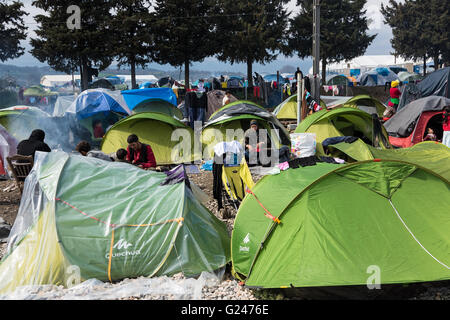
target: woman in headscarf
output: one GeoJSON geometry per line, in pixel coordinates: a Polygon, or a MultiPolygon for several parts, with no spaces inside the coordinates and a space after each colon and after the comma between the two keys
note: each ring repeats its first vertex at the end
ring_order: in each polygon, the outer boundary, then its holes
{"type": "Polygon", "coordinates": [[[29,138],[20,142],[17,147],[17,154],[27,156],[31,155],[34,159],[35,151],[52,152],[50,148],[44,141],[45,137],[45,133],[42,129],[33,130],[29,138]]]}

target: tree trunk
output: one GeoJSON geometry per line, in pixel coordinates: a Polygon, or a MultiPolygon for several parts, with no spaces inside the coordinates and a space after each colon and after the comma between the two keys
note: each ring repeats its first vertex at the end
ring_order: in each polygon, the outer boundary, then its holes
{"type": "Polygon", "coordinates": [[[423,76],[426,76],[426,55],[424,55],[423,66],[423,76]]]}
{"type": "Polygon", "coordinates": [[[253,74],[252,67],[253,60],[250,58],[247,59],[247,60],[247,71],[248,87],[248,91],[249,89],[251,93],[253,90],[253,79],[252,72],[253,74]]]}
{"type": "Polygon", "coordinates": [[[82,58],[81,61],[82,72],[81,74],[82,80],[81,78],[82,91],[87,90],[89,86],[89,77],[90,79],[89,73],[87,60],[84,58],[82,58]]]}
{"type": "Polygon", "coordinates": [[[136,64],[134,59],[132,59],[130,60],[131,74],[131,89],[137,89],[136,78],[136,64]]]}
{"type": "Polygon", "coordinates": [[[186,93],[189,88],[190,90],[189,73],[189,69],[190,65],[189,60],[186,59],[185,62],[185,85],[186,93]]]}
{"type": "Polygon", "coordinates": [[[439,69],[440,65],[439,67],[439,56],[436,56],[433,58],[434,62],[434,66],[435,70],[439,69]]]}
{"type": "Polygon", "coordinates": [[[323,58],[322,61],[322,84],[326,84],[326,67],[327,63],[325,58],[323,58]]]}

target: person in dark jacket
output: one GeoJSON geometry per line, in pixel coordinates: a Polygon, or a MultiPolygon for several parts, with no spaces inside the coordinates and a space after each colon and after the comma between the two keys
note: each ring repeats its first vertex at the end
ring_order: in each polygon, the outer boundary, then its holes
{"type": "Polygon", "coordinates": [[[143,169],[156,168],[157,166],[156,160],[152,149],[149,145],[141,143],[137,135],[131,134],[127,139],[128,144],[126,160],[132,164],[137,166],[143,169]]]}
{"type": "Polygon", "coordinates": [[[50,148],[44,141],[45,137],[45,133],[42,129],[33,130],[29,138],[20,142],[17,147],[17,155],[30,156],[30,155],[34,157],[36,151],[51,152],[50,148]]]}

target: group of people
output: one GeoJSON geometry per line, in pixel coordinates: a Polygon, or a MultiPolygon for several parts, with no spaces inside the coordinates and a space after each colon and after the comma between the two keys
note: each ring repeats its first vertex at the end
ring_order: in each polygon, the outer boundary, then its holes
{"type": "MultiPolygon", "coordinates": [[[[156,169],[157,165],[156,158],[150,145],[141,142],[136,134],[130,134],[127,139],[128,146],[126,150],[122,148],[116,151],[115,158],[98,150],[93,150],[89,142],[84,140],[78,143],[75,149],[77,152],[83,156],[92,157],[108,161],[116,161],[129,163],[143,169],[156,169]]],[[[44,142],[45,138],[45,133],[42,129],[33,130],[29,138],[24,140],[20,141],[17,147],[17,155],[30,156],[34,158],[36,151],[47,152],[51,152],[51,148],[44,142]]]]}

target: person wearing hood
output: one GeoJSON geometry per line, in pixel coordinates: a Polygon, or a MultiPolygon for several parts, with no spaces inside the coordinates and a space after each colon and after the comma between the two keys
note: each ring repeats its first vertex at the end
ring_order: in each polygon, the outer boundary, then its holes
{"type": "Polygon", "coordinates": [[[17,147],[17,155],[30,156],[30,155],[34,158],[36,151],[51,152],[50,148],[44,141],[45,137],[45,133],[42,129],[33,130],[29,138],[20,142],[17,147]]]}

